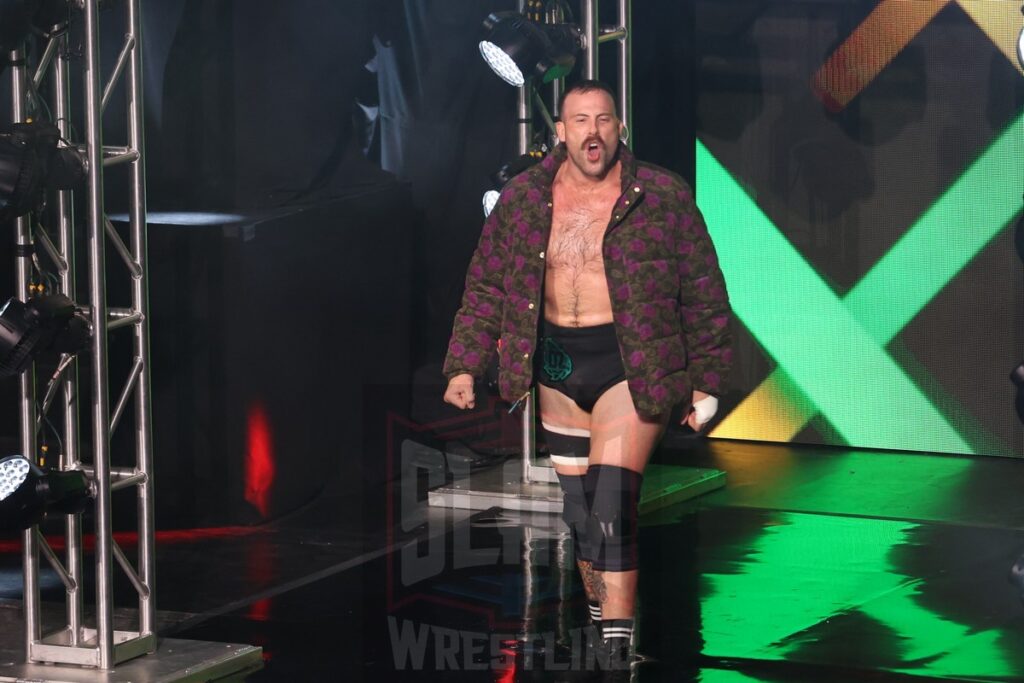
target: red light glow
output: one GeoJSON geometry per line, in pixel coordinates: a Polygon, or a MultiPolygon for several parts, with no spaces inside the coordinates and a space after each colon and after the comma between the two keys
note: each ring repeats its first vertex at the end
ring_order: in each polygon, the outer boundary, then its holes
{"type": "Polygon", "coordinates": [[[273,451],[273,441],[269,421],[263,403],[255,402],[249,408],[247,424],[247,451],[245,465],[245,499],[255,507],[263,517],[268,517],[270,494],[275,474],[275,463],[273,451]]]}

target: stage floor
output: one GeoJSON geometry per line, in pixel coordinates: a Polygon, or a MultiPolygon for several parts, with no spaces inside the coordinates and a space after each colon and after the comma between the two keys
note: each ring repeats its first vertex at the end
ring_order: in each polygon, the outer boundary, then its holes
{"type": "MultiPolygon", "coordinates": [[[[1006,681],[1024,680],[1024,606],[1006,575],[1024,548],[1024,461],[790,447],[718,441],[675,444],[658,452],[660,463],[720,468],[729,474],[727,488],[644,517],[641,538],[641,577],[637,647],[648,659],[636,668],[634,681],[908,681],[920,679],[1006,681]]],[[[580,630],[586,606],[571,563],[563,527],[556,515],[427,509],[424,492],[383,491],[395,516],[368,520],[342,496],[326,495],[292,517],[262,526],[160,534],[158,600],[164,637],[263,646],[265,666],[246,681],[391,681],[398,680],[531,681],[599,680],[580,630]]],[[[18,647],[18,554],[7,545],[0,557],[1,649],[18,647]]],[[[43,595],[51,611],[61,588],[50,576],[43,595]]]]}

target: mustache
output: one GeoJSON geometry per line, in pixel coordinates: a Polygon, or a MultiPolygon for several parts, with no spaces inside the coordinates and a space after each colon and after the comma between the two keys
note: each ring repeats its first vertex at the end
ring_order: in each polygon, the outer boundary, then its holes
{"type": "Polygon", "coordinates": [[[581,146],[582,149],[586,149],[591,143],[597,143],[599,146],[604,147],[604,143],[600,136],[590,136],[584,140],[581,146]]]}

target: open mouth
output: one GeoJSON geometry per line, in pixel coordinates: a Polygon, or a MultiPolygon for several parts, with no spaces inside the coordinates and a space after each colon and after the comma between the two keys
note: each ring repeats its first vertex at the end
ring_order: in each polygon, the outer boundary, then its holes
{"type": "Polygon", "coordinates": [[[588,161],[593,162],[599,161],[602,149],[600,143],[597,141],[588,141],[584,146],[584,147],[588,161]]]}

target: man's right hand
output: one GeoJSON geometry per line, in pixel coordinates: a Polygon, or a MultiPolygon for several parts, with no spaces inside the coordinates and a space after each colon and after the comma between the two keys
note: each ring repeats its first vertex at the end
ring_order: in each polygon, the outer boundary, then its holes
{"type": "Polygon", "coordinates": [[[472,375],[465,373],[454,376],[450,379],[444,395],[444,401],[461,409],[475,409],[474,379],[472,375]]]}

